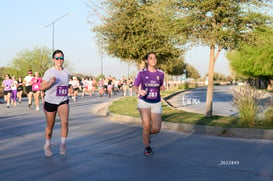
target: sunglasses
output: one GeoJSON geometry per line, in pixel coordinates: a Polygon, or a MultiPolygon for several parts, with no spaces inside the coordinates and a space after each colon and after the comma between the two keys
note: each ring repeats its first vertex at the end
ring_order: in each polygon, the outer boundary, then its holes
{"type": "Polygon", "coordinates": [[[64,57],[54,57],[55,60],[60,60],[58,59],[63,60],[64,60],[64,57]]]}

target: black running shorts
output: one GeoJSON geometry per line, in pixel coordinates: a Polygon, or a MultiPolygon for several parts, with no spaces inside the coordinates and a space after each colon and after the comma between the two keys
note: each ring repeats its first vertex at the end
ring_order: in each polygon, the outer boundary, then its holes
{"type": "Polygon", "coordinates": [[[59,106],[65,104],[69,104],[69,100],[65,100],[67,101],[64,101],[59,104],[53,104],[46,102],[44,103],[44,107],[45,111],[50,112],[56,112],[59,106]]]}

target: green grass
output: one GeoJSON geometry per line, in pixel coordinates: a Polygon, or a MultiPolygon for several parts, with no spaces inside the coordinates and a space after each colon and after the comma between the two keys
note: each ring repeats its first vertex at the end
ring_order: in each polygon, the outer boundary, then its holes
{"type": "MultiPolygon", "coordinates": [[[[236,120],[234,117],[215,116],[208,118],[207,118],[202,114],[191,113],[180,110],[178,110],[174,109],[163,103],[162,110],[163,108],[162,120],[167,122],[182,123],[196,124],[203,125],[217,126],[226,127],[233,127],[236,120]]],[[[118,100],[113,102],[113,104],[109,107],[109,111],[116,114],[124,115],[128,116],[139,117],[139,113],[136,106],[137,106],[137,98],[138,97],[135,96],[131,97],[124,97],[118,100]]],[[[167,95],[170,93],[175,93],[171,90],[167,95]]],[[[165,92],[163,92],[163,96],[165,92]]]]}
{"type": "MultiPolygon", "coordinates": [[[[201,114],[187,112],[180,110],[179,110],[172,108],[164,103],[162,105],[163,112],[162,115],[162,121],[168,122],[179,123],[185,123],[201,125],[213,126],[217,126],[227,128],[262,128],[269,129],[273,127],[273,126],[263,125],[263,124],[252,126],[248,126],[242,125],[238,117],[217,116],[213,116],[208,118],[201,114]]],[[[137,109],[137,99],[136,95],[131,97],[125,97],[121,98],[118,100],[113,102],[113,104],[109,107],[109,111],[113,113],[123,115],[135,117],[139,117],[139,113],[137,109]]],[[[162,97],[175,93],[176,91],[172,90],[174,91],[162,91],[161,96],[162,94],[162,97]]]]}

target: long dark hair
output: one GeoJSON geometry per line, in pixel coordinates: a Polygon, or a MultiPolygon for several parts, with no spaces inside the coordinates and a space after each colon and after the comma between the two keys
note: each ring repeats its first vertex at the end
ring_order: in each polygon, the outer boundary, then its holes
{"type": "Polygon", "coordinates": [[[145,68],[148,68],[148,61],[147,63],[148,59],[148,58],[150,54],[154,54],[156,57],[156,53],[154,52],[150,52],[146,54],[143,58],[143,59],[145,62],[145,68]]]}
{"type": "Polygon", "coordinates": [[[154,52],[150,52],[146,54],[143,58],[143,60],[148,60],[148,58],[150,54],[154,54],[156,57],[156,53],[154,52]]]}

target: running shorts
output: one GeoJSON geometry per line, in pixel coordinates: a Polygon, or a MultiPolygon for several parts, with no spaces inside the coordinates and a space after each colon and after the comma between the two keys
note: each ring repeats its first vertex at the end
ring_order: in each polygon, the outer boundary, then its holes
{"type": "Polygon", "coordinates": [[[32,85],[28,86],[25,87],[26,91],[27,94],[31,92],[33,92],[32,89],[32,85]]]}
{"type": "Polygon", "coordinates": [[[148,103],[141,99],[138,99],[137,109],[138,108],[149,108],[151,109],[151,113],[160,113],[161,115],[162,111],[162,104],[161,102],[155,103],[148,103]]]}
{"type": "Polygon", "coordinates": [[[64,101],[59,104],[53,104],[46,102],[44,104],[44,109],[48,112],[56,112],[59,106],[65,104],[69,104],[69,100],[65,100],[67,101],[64,101]]]}
{"type": "Polygon", "coordinates": [[[12,91],[10,90],[6,91],[4,91],[4,95],[8,95],[8,93],[12,93],[12,91]]]}

